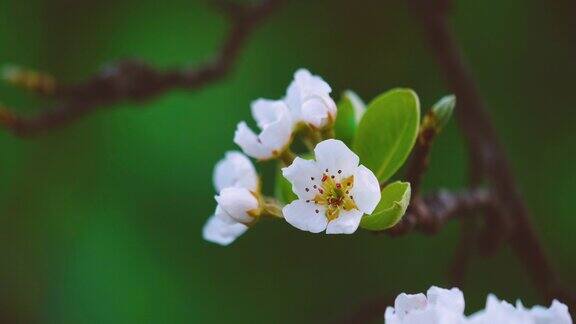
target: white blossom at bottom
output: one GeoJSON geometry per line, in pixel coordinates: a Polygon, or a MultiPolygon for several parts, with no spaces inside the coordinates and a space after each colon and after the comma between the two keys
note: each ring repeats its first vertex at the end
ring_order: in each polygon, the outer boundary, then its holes
{"type": "Polygon", "coordinates": [[[504,300],[500,300],[492,294],[487,297],[486,308],[470,316],[467,323],[472,324],[498,324],[502,323],[511,324],[573,324],[568,311],[567,306],[555,300],[552,303],[551,308],[546,308],[542,306],[535,306],[531,309],[526,309],[519,300],[515,307],[504,300]]]}
{"type": "Polygon", "coordinates": [[[387,307],[385,314],[385,324],[464,324],[464,298],[462,293],[458,288],[444,289],[432,286],[425,295],[421,293],[412,295],[403,293],[399,295],[396,299],[393,307],[387,307]]]}
{"type": "Polygon", "coordinates": [[[530,309],[525,308],[519,300],[515,306],[500,300],[492,294],[487,297],[486,308],[468,317],[464,313],[465,301],[462,293],[457,287],[449,290],[431,286],[426,295],[417,293],[413,295],[402,293],[396,299],[393,307],[388,307],[385,312],[385,324],[573,324],[567,306],[555,300],[550,307],[536,306],[530,309]]]}

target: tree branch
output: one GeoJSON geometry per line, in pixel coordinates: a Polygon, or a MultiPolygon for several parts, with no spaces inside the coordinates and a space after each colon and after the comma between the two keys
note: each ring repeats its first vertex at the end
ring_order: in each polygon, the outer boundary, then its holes
{"type": "Polygon", "coordinates": [[[458,192],[452,192],[444,190],[422,197],[418,196],[412,202],[407,212],[398,224],[383,232],[391,236],[398,236],[405,235],[414,231],[418,231],[429,235],[436,234],[449,220],[470,215],[469,211],[481,210],[489,207],[494,204],[494,199],[490,192],[484,189],[471,189],[458,192]]]}
{"type": "Polygon", "coordinates": [[[174,89],[198,90],[210,83],[224,78],[231,70],[248,38],[259,24],[272,13],[283,0],[264,0],[258,4],[250,5],[242,5],[226,0],[217,0],[213,3],[223,12],[231,24],[228,34],[224,39],[219,50],[212,59],[193,69],[174,69],[162,71],[138,60],[125,60],[106,67],[96,75],[79,84],[64,86],[55,84],[51,90],[51,97],[55,98],[58,102],[55,106],[45,109],[36,116],[27,117],[19,116],[4,108],[0,110],[0,124],[17,136],[30,136],[62,126],[99,109],[125,100],[138,101],[150,99],[174,89]]]}
{"type": "Polygon", "coordinates": [[[464,60],[455,38],[448,25],[449,0],[408,0],[422,26],[430,47],[449,85],[459,99],[459,107],[456,111],[457,120],[468,144],[471,158],[477,165],[475,178],[485,178],[493,188],[505,215],[509,215],[512,225],[512,231],[509,241],[513,250],[525,266],[536,288],[547,301],[558,297],[574,311],[576,307],[576,298],[560,285],[556,273],[553,269],[531,224],[529,212],[517,186],[504,151],[499,141],[475,82],[464,60]]]}
{"type": "MultiPolygon", "coordinates": [[[[416,144],[410,156],[410,158],[406,173],[406,181],[410,182],[412,191],[412,197],[418,197],[420,193],[421,182],[426,171],[427,171],[429,162],[432,145],[435,138],[439,131],[430,123],[422,122],[416,144]]],[[[425,121],[431,119],[432,117],[431,111],[429,111],[424,119],[425,121]]]]}

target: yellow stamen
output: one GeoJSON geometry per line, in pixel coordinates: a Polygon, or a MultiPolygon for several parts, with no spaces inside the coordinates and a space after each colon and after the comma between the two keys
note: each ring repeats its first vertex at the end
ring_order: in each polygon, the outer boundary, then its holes
{"type": "MultiPolygon", "coordinates": [[[[339,217],[341,209],[348,211],[357,208],[352,196],[350,195],[350,191],[353,187],[354,183],[354,176],[350,176],[340,180],[338,183],[335,175],[329,175],[327,170],[327,173],[324,173],[321,179],[321,187],[317,189],[315,184],[314,188],[318,190],[318,191],[313,200],[314,204],[325,206],[326,210],[325,215],[328,220],[331,221],[339,217]]],[[[337,173],[341,173],[340,169],[337,173]]]]}

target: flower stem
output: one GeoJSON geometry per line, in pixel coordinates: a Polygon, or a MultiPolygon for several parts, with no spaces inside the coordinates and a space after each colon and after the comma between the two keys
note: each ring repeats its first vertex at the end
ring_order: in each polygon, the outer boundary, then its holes
{"type": "Polygon", "coordinates": [[[279,202],[275,199],[270,197],[264,197],[263,211],[262,215],[266,217],[275,218],[283,218],[282,209],[282,207],[279,202]]]}
{"type": "Polygon", "coordinates": [[[322,131],[322,135],[323,139],[326,139],[335,138],[335,132],[333,127],[328,127],[330,128],[327,128],[322,131]]]}
{"type": "Polygon", "coordinates": [[[318,130],[310,128],[308,134],[308,138],[310,139],[314,146],[319,143],[323,140],[322,135],[322,133],[318,130]]]}
{"type": "Polygon", "coordinates": [[[287,166],[291,165],[296,156],[294,152],[289,148],[286,148],[281,154],[279,157],[280,160],[287,166]]]}

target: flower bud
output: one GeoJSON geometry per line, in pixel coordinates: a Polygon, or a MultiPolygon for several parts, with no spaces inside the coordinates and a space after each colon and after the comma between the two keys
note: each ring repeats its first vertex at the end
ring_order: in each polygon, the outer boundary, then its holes
{"type": "Polygon", "coordinates": [[[222,212],[236,221],[245,224],[252,224],[260,215],[261,211],[259,207],[259,202],[255,194],[247,189],[238,187],[230,187],[222,190],[219,195],[215,197],[219,207],[222,209],[222,212]]]}
{"type": "Polygon", "coordinates": [[[453,95],[447,95],[442,98],[432,107],[431,111],[434,121],[434,129],[435,127],[438,133],[448,122],[453,112],[454,108],[456,104],[456,97],[453,95]]]}

